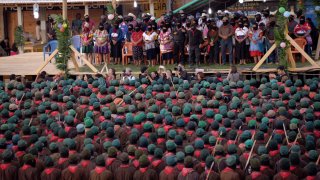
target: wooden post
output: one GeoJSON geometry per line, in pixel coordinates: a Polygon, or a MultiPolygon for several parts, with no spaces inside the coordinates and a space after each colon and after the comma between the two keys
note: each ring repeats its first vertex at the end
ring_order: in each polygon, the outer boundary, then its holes
{"type": "Polygon", "coordinates": [[[257,71],[260,67],[266,60],[276,48],[276,44],[275,42],[267,52],[260,60],[252,70],[255,71],[257,71]]]}
{"type": "Polygon", "coordinates": [[[17,14],[18,26],[22,26],[23,24],[23,22],[22,9],[19,5],[17,8],[17,14]]]}
{"type": "Polygon", "coordinates": [[[171,10],[172,12],[171,1],[172,0],[167,0],[167,6],[166,4],[167,12],[168,14],[171,10]]]}
{"type": "Polygon", "coordinates": [[[3,8],[4,7],[0,6],[0,40],[4,39],[5,38],[4,29],[4,18],[3,14],[4,14],[3,8]]]}
{"type": "Polygon", "coordinates": [[[291,44],[293,46],[301,53],[301,55],[305,57],[307,61],[315,67],[320,68],[320,65],[318,65],[305,51],[291,38],[287,33],[286,37],[287,39],[291,44]]]}
{"type": "Polygon", "coordinates": [[[320,52],[320,34],[319,34],[317,46],[315,58],[315,60],[319,60],[320,52]]]}
{"type": "Polygon", "coordinates": [[[114,11],[115,13],[116,11],[117,4],[116,0],[112,0],[112,4],[114,11]]]}
{"type": "Polygon", "coordinates": [[[52,53],[45,61],[36,71],[37,76],[40,72],[41,72],[44,67],[45,69],[45,67],[54,57],[58,52],[58,49],[57,49],[53,52],[52,53]]]}
{"type": "Polygon", "coordinates": [[[43,44],[47,42],[47,35],[46,31],[47,33],[46,24],[46,8],[42,7],[39,10],[40,19],[41,25],[40,23],[41,37],[41,43],[43,44]]]}
{"type": "Polygon", "coordinates": [[[98,73],[99,72],[88,60],[83,57],[81,57],[80,53],[71,45],[70,48],[73,52],[76,59],[78,57],[82,58],[82,59],[84,63],[88,65],[88,66],[93,72],[98,73]]]}
{"type": "Polygon", "coordinates": [[[149,0],[149,4],[150,14],[153,16],[155,16],[154,11],[154,0],[149,0]]]}
{"type": "Polygon", "coordinates": [[[89,15],[89,7],[86,3],[85,8],[85,15],[89,15]]]}
{"type": "Polygon", "coordinates": [[[63,14],[62,12],[63,15],[63,19],[66,20],[67,18],[67,0],[63,0],[62,5],[63,14]]]}

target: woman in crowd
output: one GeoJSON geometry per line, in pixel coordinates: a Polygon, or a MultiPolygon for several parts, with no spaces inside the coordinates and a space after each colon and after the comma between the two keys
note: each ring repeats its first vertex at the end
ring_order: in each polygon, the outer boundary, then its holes
{"type": "Polygon", "coordinates": [[[159,37],[160,46],[160,50],[162,53],[162,57],[163,65],[171,63],[173,63],[173,44],[171,32],[168,30],[167,26],[164,26],[161,31],[159,37]]]}
{"type": "Polygon", "coordinates": [[[235,31],[236,49],[236,56],[240,61],[240,65],[245,64],[246,64],[245,58],[246,59],[245,55],[246,47],[246,40],[248,36],[248,31],[249,31],[247,27],[246,28],[242,22],[240,22],[239,21],[238,26],[235,31]]]}
{"type": "Polygon", "coordinates": [[[134,64],[137,65],[141,65],[141,63],[143,59],[143,32],[140,27],[141,26],[136,26],[134,32],[132,34],[131,39],[133,51],[133,56],[134,64]]]}
{"type": "Polygon", "coordinates": [[[254,23],[251,30],[250,29],[249,35],[250,43],[250,47],[249,52],[250,50],[250,56],[254,58],[254,63],[258,63],[258,61],[260,61],[262,54],[263,56],[262,44],[262,40],[263,34],[261,30],[259,29],[258,28],[258,24],[256,23],[254,23]]]}
{"type": "Polygon", "coordinates": [[[154,66],[156,64],[155,47],[155,40],[156,40],[158,35],[153,29],[151,25],[149,25],[148,24],[147,29],[143,34],[143,39],[145,46],[146,53],[148,62],[149,65],[154,66]]]}
{"type": "Polygon", "coordinates": [[[238,71],[237,70],[236,66],[231,66],[231,69],[227,77],[227,80],[230,82],[238,82],[240,79],[240,75],[238,71]]]}
{"type": "Polygon", "coordinates": [[[93,45],[93,33],[88,22],[85,22],[83,27],[82,36],[81,34],[82,47],[82,51],[85,55],[85,57],[91,64],[92,62],[93,45]]]}
{"type": "Polygon", "coordinates": [[[107,61],[105,62],[109,63],[109,55],[108,57],[109,51],[109,47],[108,39],[109,41],[109,36],[108,32],[104,29],[103,25],[99,25],[99,29],[97,29],[94,35],[96,40],[95,47],[95,52],[98,56],[96,63],[96,64],[100,64],[106,60],[107,58],[107,61]]]}
{"type": "Polygon", "coordinates": [[[111,39],[111,55],[113,58],[115,64],[120,64],[121,54],[121,48],[124,37],[122,30],[119,28],[119,24],[115,22],[113,28],[111,28],[110,33],[109,32],[111,39]]]}

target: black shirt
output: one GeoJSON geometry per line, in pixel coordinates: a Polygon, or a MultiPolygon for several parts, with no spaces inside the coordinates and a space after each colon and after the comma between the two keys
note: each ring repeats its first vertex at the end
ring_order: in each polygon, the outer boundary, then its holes
{"type": "Polygon", "coordinates": [[[197,30],[192,31],[194,30],[189,30],[188,32],[188,36],[187,36],[188,38],[189,46],[198,46],[203,42],[202,33],[200,30],[196,29],[197,30]]]}
{"type": "Polygon", "coordinates": [[[186,39],[187,32],[186,29],[182,28],[178,29],[176,28],[173,33],[173,41],[176,43],[184,43],[186,39]]]}

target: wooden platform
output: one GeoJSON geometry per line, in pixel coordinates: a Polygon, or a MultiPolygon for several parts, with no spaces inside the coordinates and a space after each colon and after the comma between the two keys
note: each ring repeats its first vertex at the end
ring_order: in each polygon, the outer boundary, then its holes
{"type": "MultiPolygon", "coordinates": [[[[4,76],[13,74],[20,75],[36,75],[36,69],[44,62],[43,59],[43,53],[41,52],[36,52],[32,53],[26,53],[19,55],[4,57],[0,57],[0,75],[4,75],[4,76]]],[[[50,63],[43,69],[49,74],[55,74],[59,73],[59,71],[56,67],[54,63],[50,63]]],[[[69,64],[72,69],[73,67],[73,63],[72,65],[71,60],[69,64]]],[[[48,55],[45,56],[48,57],[48,55]]]]}
{"type": "MultiPolygon", "coordinates": [[[[41,66],[44,61],[42,52],[35,52],[31,53],[25,53],[20,55],[4,57],[0,57],[0,76],[7,76],[12,74],[30,76],[35,76],[37,68],[41,66]]],[[[252,71],[252,68],[240,68],[239,66],[238,70],[244,74],[266,74],[272,72],[276,72],[276,69],[274,68],[259,69],[257,72],[252,71]]],[[[289,72],[294,73],[314,72],[315,71],[320,72],[320,69],[314,68],[310,64],[310,66],[292,69],[288,69],[289,72]]],[[[60,72],[56,67],[54,63],[49,63],[44,69],[47,73],[52,75],[56,74],[60,72]]],[[[213,69],[204,69],[206,74],[214,74],[218,72],[225,74],[229,72],[229,69],[213,69]]],[[[93,74],[93,72],[75,72],[73,62],[69,60],[69,67],[72,69],[69,73],[75,75],[86,74],[93,74]]],[[[190,74],[195,70],[187,69],[190,74]]],[[[133,74],[138,74],[141,72],[133,72],[133,74]]],[[[319,61],[316,63],[320,63],[319,61]]],[[[121,73],[120,71],[117,73],[121,73]]]]}

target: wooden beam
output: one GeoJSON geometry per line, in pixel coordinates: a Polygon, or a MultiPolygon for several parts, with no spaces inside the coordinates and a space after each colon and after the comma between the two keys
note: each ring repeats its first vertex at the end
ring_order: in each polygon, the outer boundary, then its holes
{"type": "Polygon", "coordinates": [[[267,52],[260,60],[252,70],[255,71],[257,71],[260,67],[266,60],[276,48],[276,44],[277,43],[273,44],[267,52]]]}
{"type": "Polygon", "coordinates": [[[54,57],[58,52],[58,49],[56,49],[45,61],[36,71],[37,76],[45,67],[54,57]]]}
{"type": "Polygon", "coordinates": [[[82,57],[81,56],[79,52],[71,45],[70,47],[73,52],[74,52],[75,56],[75,57],[79,57],[83,59],[81,60],[85,61],[83,62],[88,65],[88,66],[93,72],[98,73],[99,71],[86,59],[82,57]]]}
{"type": "Polygon", "coordinates": [[[0,41],[4,39],[5,38],[4,27],[4,13],[3,9],[4,9],[0,4],[0,41]]]}
{"type": "Polygon", "coordinates": [[[76,59],[75,54],[72,54],[71,57],[71,59],[74,65],[76,71],[79,72],[80,71],[78,63],[76,59]]]}
{"type": "Polygon", "coordinates": [[[89,5],[86,4],[85,7],[85,15],[89,15],[89,5]]]}
{"type": "Polygon", "coordinates": [[[154,15],[154,0],[149,0],[149,5],[150,13],[153,17],[154,15]]]}
{"type": "Polygon", "coordinates": [[[315,67],[320,68],[320,65],[318,65],[305,51],[291,38],[287,33],[286,37],[287,39],[291,44],[292,45],[300,52],[302,56],[303,56],[315,67]]]}
{"type": "Polygon", "coordinates": [[[294,60],[292,52],[291,49],[291,47],[289,47],[289,49],[288,47],[286,51],[289,61],[289,62],[291,66],[289,67],[293,68],[296,68],[295,58],[294,60]]]}
{"type": "Polygon", "coordinates": [[[62,11],[63,17],[64,18],[62,19],[67,20],[67,0],[63,0],[62,5],[62,9],[63,13],[62,11]]]}
{"type": "Polygon", "coordinates": [[[320,52],[320,34],[319,34],[317,46],[315,58],[315,60],[319,60],[320,52]]]}
{"type": "Polygon", "coordinates": [[[22,9],[19,5],[17,8],[17,14],[18,26],[22,26],[23,24],[23,22],[22,9]]]}

